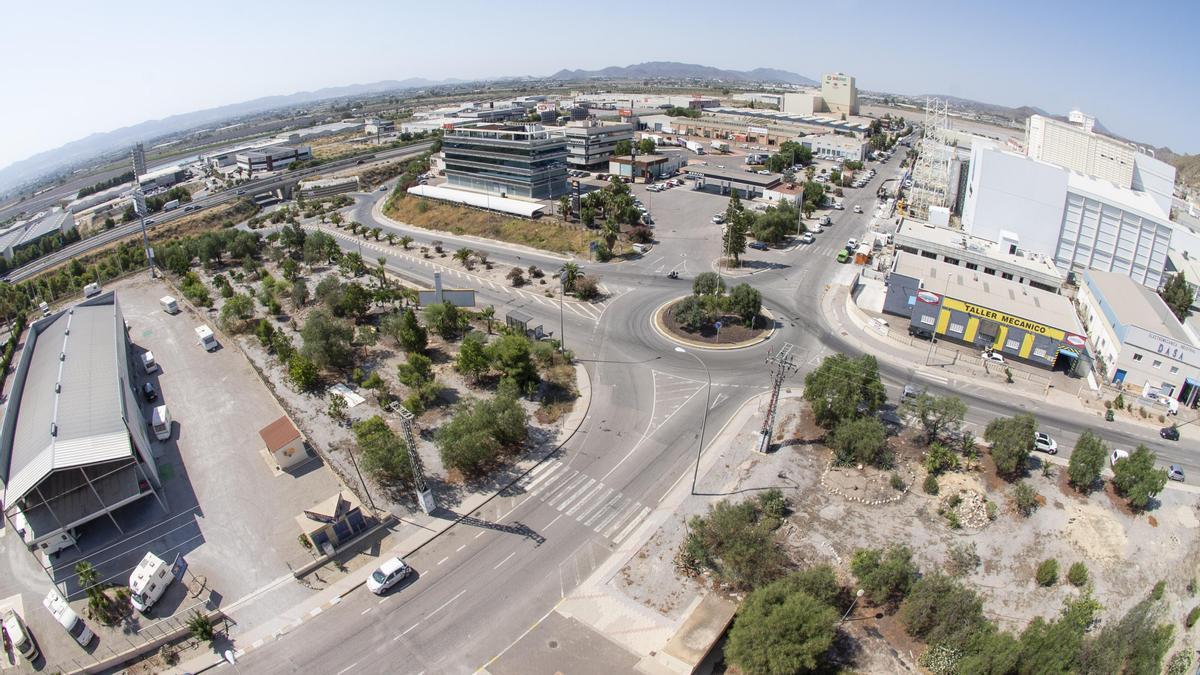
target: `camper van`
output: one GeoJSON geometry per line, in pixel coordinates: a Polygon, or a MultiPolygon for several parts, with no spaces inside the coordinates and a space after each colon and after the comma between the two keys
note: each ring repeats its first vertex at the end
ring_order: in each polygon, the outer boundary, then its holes
{"type": "Polygon", "coordinates": [[[142,364],[145,373],[150,374],[158,370],[158,366],[152,351],[148,350],[141,355],[142,364]]]}
{"type": "Polygon", "coordinates": [[[171,296],[165,296],[160,299],[160,306],[164,312],[173,315],[179,312],[178,304],[175,298],[171,296]]]}
{"type": "Polygon", "coordinates": [[[39,308],[42,313],[42,316],[48,316],[50,313],[50,309],[48,303],[44,302],[39,303],[39,308]]]}
{"type": "Polygon", "coordinates": [[[97,283],[93,282],[88,284],[84,287],[83,291],[85,298],[90,298],[97,295],[101,294],[101,286],[97,283]]]}
{"type": "Polygon", "coordinates": [[[159,440],[167,440],[171,434],[171,426],[172,420],[167,406],[165,404],[153,407],[150,424],[155,437],[159,440]]]}
{"type": "Polygon", "coordinates": [[[218,344],[213,333],[209,327],[205,325],[195,327],[195,332],[197,336],[199,344],[207,351],[211,351],[217,348],[218,344]]]}
{"type": "Polygon", "coordinates": [[[129,587],[132,592],[131,599],[132,606],[140,612],[146,613],[152,605],[160,599],[173,580],[171,572],[171,566],[152,552],[148,552],[135,569],[130,578],[129,587]]]}
{"type": "Polygon", "coordinates": [[[2,624],[8,640],[12,645],[15,651],[19,652],[27,661],[32,662],[36,660],[40,654],[37,644],[25,623],[17,613],[10,609],[5,613],[2,624]]]}
{"type": "Polygon", "coordinates": [[[57,590],[51,590],[43,600],[43,604],[56,620],[78,644],[86,648],[94,638],[94,634],[86,624],[69,606],[57,590]]]}

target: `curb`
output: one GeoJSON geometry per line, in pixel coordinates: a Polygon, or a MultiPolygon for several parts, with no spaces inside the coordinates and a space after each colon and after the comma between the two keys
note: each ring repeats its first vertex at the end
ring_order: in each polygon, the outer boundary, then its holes
{"type": "Polygon", "coordinates": [[[664,303],[655,310],[653,321],[653,326],[659,335],[671,342],[698,349],[703,349],[711,351],[729,351],[747,348],[755,346],[770,339],[776,331],[774,314],[764,307],[760,309],[772,323],[771,329],[764,334],[750,340],[727,345],[716,345],[693,341],[673,335],[666,328],[662,321],[662,317],[667,307],[688,296],[680,296],[664,303]]]}

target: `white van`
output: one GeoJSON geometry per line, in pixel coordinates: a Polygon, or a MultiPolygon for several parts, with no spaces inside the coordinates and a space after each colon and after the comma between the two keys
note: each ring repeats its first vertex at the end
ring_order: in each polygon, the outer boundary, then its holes
{"type": "Polygon", "coordinates": [[[168,407],[164,404],[155,407],[152,411],[152,415],[150,423],[153,433],[158,440],[167,440],[171,434],[171,424],[172,422],[168,407]]]}
{"type": "Polygon", "coordinates": [[[50,312],[49,304],[43,301],[38,306],[42,313],[42,316],[49,316],[50,312]]]}
{"type": "Polygon", "coordinates": [[[160,306],[164,312],[173,315],[178,313],[179,309],[177,301],[173,296],[165,296],[160,299],[160,306]]]}
{"type": "Polygon", "coordinates": [[[97,283],[93,282],[88,284],[84,287],[83,291],[85,298],[89,298],[101,294],[101,286],[97,283]]]}
{"type": "Polygon", "coordinates": [[[132,593],[131,598],[131,603],[134,609],[144,613],[160,598],[173,580],[171,572],[171,566],[153,553],[149,551],[139,563],[130,577],[129,586],[132,593]]]}
{"type": "Polygon", "coordinates": [[[197,336],[199,344],[207,351],[211,351],[217,348],[218,344],[213,333],[209,327],[205,325],[195,327],[195,332],[197,336]]]}
{"type": "Polygon", "coordinates": [[[651,249],[651,245],[636,243],[631,246],[635,252],[641,254],[647,253],[651,249]]]}
{"type": "Polygon", "coordinates": [[[71,636],[77,643],[86,648],[94,638],[94,634],[86,624],[69,606],[59,593],[55,590],[51,590],[43,601],[43,604],[46,608],[71,636]]]}
{"type": "Polygon", "coordinates": [[[40,652],[36,642],[25,623],[17,613],[10,609],[5,613],[2,624],[8,640],[13,646],[15,651],[19,652],[27,661],[32,662],[39,658],[40,652]]]}
{"type": "Polygon", "coordinates": [[[148,350],[141,355],[141,359],[144,371],[147,374],[153,373],[159,369],[152,351],[148,350]]]}

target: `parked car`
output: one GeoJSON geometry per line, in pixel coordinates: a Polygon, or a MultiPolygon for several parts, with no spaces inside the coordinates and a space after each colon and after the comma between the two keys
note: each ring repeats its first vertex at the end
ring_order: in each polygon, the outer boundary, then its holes
{"type": "Polygon", "coordinates": [[[861,206],[857,205],[856,204],[853,208],[854,213],[856,213],[860,214],[863,212],[861,206]]]}
{"type": "Polygon", "coordinates": [[[1160,437],[1167,440],[1178,441],[1180,437],[1180,433],[1176,425],[1160,428],[1160,437]]]}
{"type": "Polygon", "coordinates": [[[769,246],[765,243],[760,241],[749,242],[748,246],[756,250],[763,251],[769,250],[769,246]]]}
{"type": "Polygon", "coordinates": [[[1046,433],[1039,431],[1035,433],[1035,441],[1034,450],[1053,455],[1057,453],[1057,442],[1046,433]]]}
{"type": "Polygon", "coordinates": [[[905,399],[916,398],[922,393],[921,389],[915,385],[911,384],[906,384],[903,389],[902,398],[905,399]]]}
{"type": "Polygon", "coordinates": [[[1005,359],[1003,355],[992,350],[986,350],[981,353],[981,358],[986,361],[1001,364],[1005,364],[1005,359]]]}
{"type": "Polygon", "coordinates": [[[384,562],[371,574],[366,583],[368,590],[377,595],[381,595],[397,583],[410,575],[412,570],[401,557],[392,557],[384,562]]]}
{"type": "Polygon", "coordinates": [[[145,382],[142,387],[142,394],[145,401],[150,402],[156,401],[158,398],[158,394],[152,382],[145,382]]]}
{"type": "Polygon", "coordinates": [[[1176,464],[1171,464],[1168,470],[1168,478],[1173,481],[1184,482],[1185,476],[1182,467],[1176,464]]]}
{"type": "Polygon", "coordinates": [[[836,210],[844,210],[844,204],[841,202],[835,202],[832,208],[836,210]]]}
{"type": "Polygon", "coordinates": [[[933,333],[931,330],[917,326],[910,326],[908,330],[910,336],[911,336],[923,339],[933,339],[933,333]]]}
{"type": "Polygon", "coordinates": [[[846,251],[853,251],[857,246],[857,239],[852,238],[847,241],[845,247],[846,251]]]}
{"type": "Polygon", "coordinates": [[[811,232],[804,232],[800,238],[800,242],[806,244],[810,244],[815,242],[815,238],[811,232]]]}
{"type": "Polygon", "coordinates": [[[848,251],[842,248],[837,254],[836,259],[838,263],[847,263],[850,257],[848,251]]]}
{"type": "Polygon", "coordinates": [[[723,224],[725,221],[724,214],[717,214],[712,217],[712,222],[715,224],[723,224]]]}

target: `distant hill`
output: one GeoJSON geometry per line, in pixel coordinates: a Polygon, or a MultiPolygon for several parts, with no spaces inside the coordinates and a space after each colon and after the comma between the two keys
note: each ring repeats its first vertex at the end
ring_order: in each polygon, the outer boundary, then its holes
{"type": "Polygon", "coordinates": [[[464,82],[460,80],[431,81],[419,77],[402,80],[388,80],[365,84],[355,84],[294,93],[289,95],[275,95],[149,121],[111,131],[92,134],[54,149],[42,152],[14,163],[0,170],[0,192],[21,183],[139,142],[250,114],[335,98],[374,94],[404,89],[413,89],[464,82]]]}
{"type": "Polygon", "coordinates": [[[1186,185],[1195,190],[1200,190],[1200,154],[1177,154],[1166,147],[1155,149],[1155,157],[1170,164],[1177,169],[1177,182],[1186,185]]]}
{"type": "Polygon", "coordinates": [[[726,70],[704,65],[675,62],[647,62],[623,67],[612,66],[597,70],[561,70],[547,78],[552,80],[609,79],[696,79],[717,80],[729,82],[776,82],[789,84],[813,86],[819,83],[807,77],[788,71],[769,68],[759,68],[749,71],[726,70]]]}

